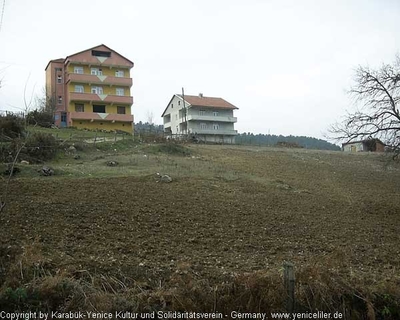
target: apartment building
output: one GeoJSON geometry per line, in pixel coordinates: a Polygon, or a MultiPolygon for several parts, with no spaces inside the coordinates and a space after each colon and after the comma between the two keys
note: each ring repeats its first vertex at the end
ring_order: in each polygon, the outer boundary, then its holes
{"type": "Polygon", "coordinates": [[[118,130],[133,133],[133,116],[130,111],[134,100],[131,95],[132,79],[129,71],[133,68],[134,63],[117,52],[103,44],[71,55],[63,59],[51,60],[46,67],[46,94],[49,104],[53,105],[55,125],[59,127],[72,127],[92,129],[118,130]]]}
{"type": "Polygon", "coordinates": [[[234,129],[234,124],[237,120],[233,113],[238,108],[225,100],[221,98],[211,97],[206,97],[201,94],[197,96],[189,95],[184,95],[175,94],[171,99],[162,115],[165,134],[169,135],[174,138],[184,135],[191,135],[204,142],[223,143],[235,143],[235,137],[238,131],[234,129]]]}

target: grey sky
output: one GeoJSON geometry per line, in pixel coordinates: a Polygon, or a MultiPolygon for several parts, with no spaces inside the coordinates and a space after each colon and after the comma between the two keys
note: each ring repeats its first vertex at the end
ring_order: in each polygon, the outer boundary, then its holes
{"type": "Polygon", "coordinates": [[[135,122],[147,120],[147,114],[152,111],[156,123],[162,123],[161,114],[172,96],[184,87],[187,95],[201,92],[206,96],[222,97],[238,107],[236,128],[241,132],[304,135],[321,137],[331,123],[340,118],[351,106],[346,91],[349,87],[354,68],[360,64],[378,68],[383,62],[391,63],[399,51],[400,39],[399,27],[400,15],[400,1],[392,0],[360,1],[344,0],[329,1],[209,0],[148,0],[80,1],[38,0],[6,0],[0,39],[0,70],[4,83],[0,93],[0,109],[16,110],[13,106],[23,108],[23,90],[28,77],[27,95],[41,92],[45,81],[44,69],[49,60],[63,57],[103,43],[136,63],[132,71],[135,122]]]}

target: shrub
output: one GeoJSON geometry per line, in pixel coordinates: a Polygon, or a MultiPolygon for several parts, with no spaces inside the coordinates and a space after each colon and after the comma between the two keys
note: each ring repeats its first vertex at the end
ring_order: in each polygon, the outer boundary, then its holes
{"type": "Polygon", "coordinates": [[[0,116],[0,140],[4,140],[6,138],[10,138],[12,139],[17,138],[24,135],[25,132],[23,119],[14,114],[8,114],[5,116],[0,116]]]}
{"type": "Polygon", "coordinates": [[[152,145],[144,149],[146,150],[147,149],[148,152],[155,153],[165,153],[171,155],[186,156],[190,156],[191,152],[188,148],[174,141],[173,141],[161,144],[152,145]]]}
{"type": "Polygon", "coordinates": [[[40,111],[36,109],[36,110],[29,112],[27,116],[28,124],[33,125],[37,125],[41,127],[50,128],[53,124],[53,118],[52,114],[44,111],[40,111]]]}
{"type": "Polygon", "coordinates": [[[27,138],[25,142],[25,147],[22,152],[24,154],[28,157],[31,162],[37,162],[49,160],[53,159],[57,152],[59,146],[55,137],[50,134],[42,133],[38,132],[34,133],[27,138]]]}

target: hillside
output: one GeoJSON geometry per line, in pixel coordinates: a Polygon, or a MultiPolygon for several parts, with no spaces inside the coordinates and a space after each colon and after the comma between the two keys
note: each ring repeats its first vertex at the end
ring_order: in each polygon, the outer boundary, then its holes
{"type": "Polygon", "coordinates": [[[280,143],[285,142],[299,145],[301,147],[308,149],[328,150],[339,151],[340,147],[336,145],[324,140],[311,137],[301,136],[286,136],[278,135],[262,134],[244,133],[240,133],[236,138],[236,143],[239,144],[257,145],[274,146],[280,143]]]}
{"type": "Polygon", "coordinates": [[[134,144],[127,140],[77,152],[81,159],[75,160],[72,154],[65,154],[50,164],[55,170],[56,176],[42,178],[34,172],[40,166],[20,165],[20,176],[12,180],[6,209],[0,216],[1,235],[0,242],[0,310],[15,310],[29,307],[37,309],[127,311],[147,312],[161,310],[219,311],[229,315],[230,310],[270,312],[285,310],[282,276],[282,265],[285,260],[295,264],[297,301],[299,310],[339,310],[363,317],[373,309],[377,316],[390,313],[385,319],[395,318],[400,309],[399,273],[400,201],[395,195],[400,188],[400,165],[376,154],[355,154],[327,151],[237,146],[179,145],[134,144]],[[171,175],[173,182],[168,184],[156,183],[155,172],[171,175]],[[117,167],[105,166],[108,160],[118,161],[117,167]]]}

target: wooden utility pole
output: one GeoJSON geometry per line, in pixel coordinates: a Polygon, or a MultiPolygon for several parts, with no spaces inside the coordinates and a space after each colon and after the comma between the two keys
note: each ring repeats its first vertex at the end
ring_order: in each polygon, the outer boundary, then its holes
{"type": "Polygon", "coordinates": [[[186,108],[185,103],[184,88],[182,86],[182,94],[183,104],[184,116],[186,128],[186,131],[187,139],[189,134],[188,129],[187,116],[187,112],[186,108]]]}

